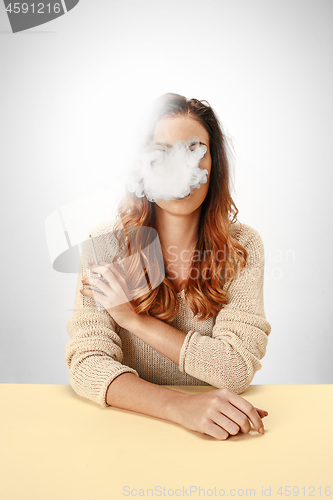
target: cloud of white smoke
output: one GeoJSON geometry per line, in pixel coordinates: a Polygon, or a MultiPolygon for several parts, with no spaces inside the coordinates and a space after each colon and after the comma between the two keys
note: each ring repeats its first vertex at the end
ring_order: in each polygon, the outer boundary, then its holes
{"type": "Polygon", "coordinates": [[[200,188],[200,185],[207,182],[208,171],[199,167],[200,160],[207,153],[207,145],[201,145],[199,138],[195,136],[185,141],[179,141],[174,144],[172,148],[152,142],[145,146],[139,159],[138,159],[136,168],[129,173],[128,178],[126,182],[128,190],[135,193],[137,197],[141,197],[145,196],[149,201],[153,202],[160,199],[165,200],[178,199],[185,198],[194,189],[200,188]]]}

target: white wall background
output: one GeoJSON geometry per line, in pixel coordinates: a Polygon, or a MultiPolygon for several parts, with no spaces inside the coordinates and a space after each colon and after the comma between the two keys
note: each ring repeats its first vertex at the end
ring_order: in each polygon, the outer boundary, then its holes
{"type": "Polygon", "coordinates": [[[68,14],[42,26],[12,35],[4,7],[0,5],[0,80],[1,250],[1,318],[0,383],[70,383],[64,359],[64,347],[69,338],[65,328],[74,304],[77,275],[54,272],[48,252],[44,224],[50,213],[73,200],[107,187],[123,164],[141,114],[153,98],[165,92],[174,92],[208,101],[216,111],[232,141],[235,157],[233,169],[235,202],[239,210],[238,219],[258,230],[264,241],[266,261],[265,276],[265,313],[272,326],[263,367],[255,376],[253,384],[312,384],[333,383],[333,308],[330,215],[332,211],[332,115],[333,3],[329,0],[173,0],[164,2],[157,0],[100,0],[96,2],[83,0],[68,14]]]}

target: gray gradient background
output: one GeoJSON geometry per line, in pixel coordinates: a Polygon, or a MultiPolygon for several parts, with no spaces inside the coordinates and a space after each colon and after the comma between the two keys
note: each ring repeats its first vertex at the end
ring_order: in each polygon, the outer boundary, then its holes
{"type": "Polygon", "coordinates": [[[0,383],[69,383],[69,375],[64,358],[64,345],[69,340],[66,327],[74,303],[77,275],[58,273],[52,269],[45,238],[44,223],[50,212],[83,195],[106,187],[124,160],[129,139],[135,137],[136,119],[155,96],[169,91],[207,100],[217,112],[234,146],[234,199],[239,211],[239,220],[257,229],[263,238],[265,249],[265,311],[272,328],[262,369],[254,376],[253,384],[306,384],[333,383],[331,223],[332,203],[332,118],[333,2],[326,0],[306,0],[152,1],[100,0],[96,2],[81,0],[74,10],[52,22],[21,33],[12,34],[4,8],[0,5],[1,132],[1,325],[0,383]]]}

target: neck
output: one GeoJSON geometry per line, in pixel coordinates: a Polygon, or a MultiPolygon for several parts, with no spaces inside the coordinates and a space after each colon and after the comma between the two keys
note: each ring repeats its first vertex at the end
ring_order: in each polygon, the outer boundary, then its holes
{"type": "Polygon", "coordinates": [[[162,245],[166,250],[170,246],[175,246],[179,249],[190,249],[196,244],[198,233],[198,226],[200,214],[200,207],[192,213],[184,215],[173,214],[162,209],[157,205],[155,204],[156,223],[157,231],[162,245]]]}

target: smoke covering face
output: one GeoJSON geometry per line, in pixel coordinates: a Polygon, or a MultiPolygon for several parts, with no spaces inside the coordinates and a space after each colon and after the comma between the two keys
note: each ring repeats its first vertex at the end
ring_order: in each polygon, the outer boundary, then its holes
{"type": "Polygon", "coordinates": [[[194,136],[186,141],[177,141],[171,149],[164,145],[159,145],[152,142],[145,146],[140,157],[137,162],[137,167],[129,173],[127,184],[128,191],[135,193],[137,197],[141,197],[145,196],[149,201],[178,199],[185,198],[194,189],[200,188],[200,185],[207,182],[208,171],[199,167],[200,160],[207,153],[207,145],[201,145],[198,137],[194,136]]]}

